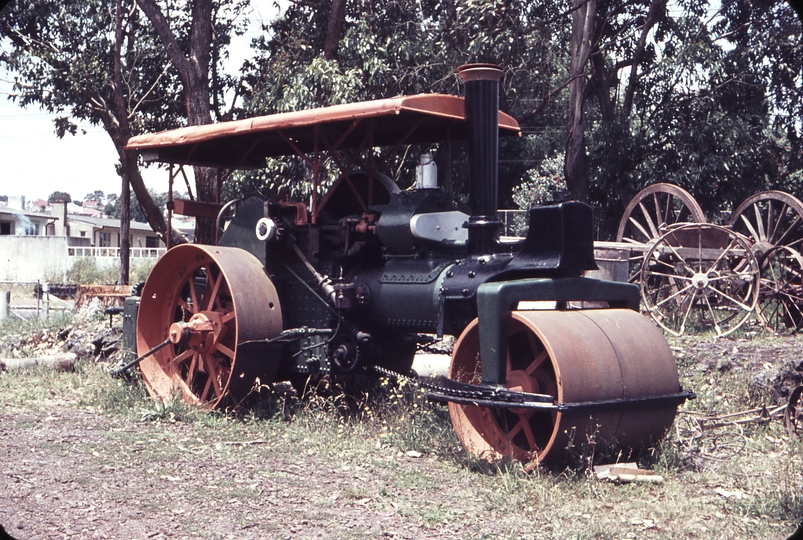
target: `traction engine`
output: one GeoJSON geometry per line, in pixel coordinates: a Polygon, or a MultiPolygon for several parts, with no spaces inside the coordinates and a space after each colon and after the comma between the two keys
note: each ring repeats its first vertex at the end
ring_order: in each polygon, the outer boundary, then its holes
{"type": "Polygon", "coordinates": [[[179,393],[185,401],[207,408],[234,405],[258,383],[289,380],[297,387],[310,377],[358,374],[370,370],[388,374],[408,374],[422,336],[458,335],[447,376],[430,385],[429,399],[447,402],[454,427],[467,452],[486,457],[508,456],[524,461],[561,460],[569,446],[592,440],[629,447],[660,439],[672,424],[678,405],[692,395],[681,390],[674,358],[660,331],[638,312],[639,292],[635,285],[585,278],[584,272],[595,269],[591,207],[573,201],[531,209],[527,238],[513,242],[500,241],[497,214],[498,136],[519,134],[518,123],[498,109],[501,70],[494,65],[474,64],[457,68],[465,88],[465,97],[430,94],[329,107],[132,137],[127,148],[149,159],[172,164],[212,166],[225,169],[262,167],[267,157],[302,153],[317,183],[323,151],[344,150],[337,164],[345,171],[319,202],[313,193],[312,205],[256,198],[242,200],[216,245],[183,244],[171,248],[156,264],[142,289],[136,321],[137,364],[150,394],[161,401],[179,393]],[[353,167],[361,148],[440,143],[443,152],[456,140],[465,140],[469,173],[468,205],[438,187],[428,156],[423,156],[415,189],[401,191],[371,158],[361,169],[353,167]]]}

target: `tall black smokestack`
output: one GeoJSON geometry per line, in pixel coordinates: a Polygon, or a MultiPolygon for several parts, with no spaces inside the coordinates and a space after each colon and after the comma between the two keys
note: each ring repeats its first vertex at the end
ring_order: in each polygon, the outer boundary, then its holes
{"type": "Polygon", "coordinates": [[[469,204],[471,211],[471,216],[467,226],[469,230],[469,254],[474,255],[490,254],[493,250],[493,245],[500,224],[496,217],[498,198],[498,147],[499,129],[498,125],[499,87],[502,71],[500,67],[492,64],[467,64],[456,69],[465,86],[465,109],[467,128],[467,149],[469,165],[469,204]]]}

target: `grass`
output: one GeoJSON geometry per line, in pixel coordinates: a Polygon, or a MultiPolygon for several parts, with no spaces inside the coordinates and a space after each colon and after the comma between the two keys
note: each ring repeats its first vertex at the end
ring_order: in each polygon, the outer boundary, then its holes
{"type": "MultiPolygon", "coordinates": [[[[385,512],[422,531],[460,530],[463,538],[786,538],[803,518],[803,445],[788,438],[780,422],[745,425],[728,440],[724,437],[708,443],[722,447],[733,442],[741,445],[737,453],[722,460],[701,458],[676,431],[640,461],[666,478],[662,485],[615,485],[595,480],[589,468],[538,469],[528,474],[518,462],[489,463],[468,457],[460,447],[443,406],[426,402],[423,393],[413,386],[382,381],[368,392],[348,398],[336,390],[299,400],[290,392],[260,393],[238,411],[202,412],[176,401],[159,404],[150,399],[140,383],[129,384],[108,377],[106,365],[82,360],[71,374],[42,369],[0,373],[0,396],[18,412],[49,409],[92,411],[111,427],[99,441],[57,440],[50,444],[86,459],[104,455],[104,446],[115,448],[114,459],[98,458],[97,470],[128,467],[155,488],[152,498],[140,502],[142,510],[157,513],[170,504],[190,515],[219,499],[229,505],[232,522],[247,526],[254,520],[246,511],[256,499],[273,509],[286,505],[317,509],[304,513],[307,526],[331,526],[332,511],[354,518],[367,512],[385,512]],[[410,451],[421,453],[421,458],[407,456],[410,451]]],[[[737,412],[755,406],[760,397],[749,389],[754,372],[743,367],[733,349],[745,346],[736,339],[716,343],[734,359],[730,368],[717,370],[715,358],[702,354],[697,337],[673,339],[684,387],[694,388],[699,398],[684,405],[683,411],[737,412]]],[[[3,424],[6,431],[37,428],[23,415],[18,422],[3,424]]],[[[374,537],[373,533],[356,533],[341,523],[338,538],[374,537]]],[[[63,473],[80,484],[96,486],[91,474],[63,473]]],[[[140,497],[131,486],[120,489],[119,499],[134,502],[140,497]]],[[[204,526],[186,523],[185,530],[204,531],[204,526]]],[[[38,326],[19,330],[21,334],[46,328],[38,326]]],[[[678,423],[694,417],[682,411],[678,423]]]]}

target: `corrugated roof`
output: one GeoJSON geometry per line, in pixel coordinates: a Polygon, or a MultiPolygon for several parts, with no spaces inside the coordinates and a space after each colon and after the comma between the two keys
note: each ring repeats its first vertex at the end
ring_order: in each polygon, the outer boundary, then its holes
{"type": "MultiPolygon", "coordinates": [[[[120,220],[111,218],[102,218],[80,215],[68,214],[68,221],[86,223],[96,227],[120,228],[120,220]]],[[[134,221],[130,221],[130,229],[142,231],[153,232],[151,228],[148,224],[134,221]]]]}
{"type": "Polygon", "coordinates": [[[21,215],[25,216],[29,218],[50,219],[56,219],[56,216],[47,213],[43,213],[31,212],[20,210],[6,206],[0,205],[0,214],[11,215],[21,215]]]}

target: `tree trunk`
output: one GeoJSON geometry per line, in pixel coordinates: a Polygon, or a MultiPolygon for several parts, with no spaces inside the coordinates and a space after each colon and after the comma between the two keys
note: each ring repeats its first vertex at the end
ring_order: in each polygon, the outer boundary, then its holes
{"type": "MultiPolygon", "coordinates": [[[[162,241],[167,243],[167,225],[163,213],[163,209],[157,206],[144,183],[137,162],[136,156],[125,151],[124,148],[129,136],[113,130],[108,130],[110,134],[122,166],[122,172],[123,182],[128,184],[136,196],[140,206],[151,229],[158,234],[162,241]]],[[[173,229],[172,234],[172,245],[186,243],[187,239],[173,229]]],[[[121,212],[129,206],[121,206],[121,212]]]]}
{"type": "Polygon", "coordinates": [[[629,118],[632,112],[633,100],[634,94],[638,84],[639,76],[639,67],[644,58],[644,54],[648,41],[648,37],[653,28],[666,14],[666,5],[668,0],[653,0],[650,5],[646,18],[643,23],[639,40],[632,56],[632,60],[628,83],[625,90],[625,95],[623,105],[623,118],[629,118]]]}
{"type": "MultiPolygon", "coordinates": [[[[116,0],[115,7],[115,34],[114,57],[114,92],[115,110],[121,135],[127,139],[130,134],[130,127],[128,122],[127,107],[124,99],[122,87],[122,62],[121,55],[123,35],[122,28],[123,23],[122,6],[122,0],[116,0]]],[[[121,174],[122,182],[120,201],[121,206],[120,221],[119,251],[120,259],[120,273],[118,283],[122,285],[129,285],[130,257],[130,191],[128,179],[128,165],[125,160],[121,162],[122,168],[121,174]]]]}
{"type": "MultiPolygon", "coordinates": [[[[211,59],[213,4],[213,0],[194,0],[192,6],[192,17],[190,35],[190,49],[187,56],[183,53],[177,38],[170,28],[169,22],[154,0],[136,0],[139,6],[148,18],[158,35],[172,64],[177,70],[184,86],[184,93],[187,106],[187,117],[189,125],[203,125],[212,123],[210,100],[210,90],[209,73],[211,59]]],[[[194,167],[197,196],[198,200],[208,202],[217,200],[217,190],[214,169],[194,167]]],[[[215,237],[213,220],[196,218],[196,243],[214,244],[215,237]]]]}
{"type": "Polygon", "coordinates": [[[613,122],[615,119],[615,108],[614,103],[610,96],[611,82],[615,74],[605,65],[605,58],[601,51],[596,51],[591,58],[591,80],[592,90],[598,101],[600,110],[600,116],[604,122],[613,122]]]}
{"type": "MultiPolygon", "coordinates": [[[[136,165],[135,158],[131,155],[131,165],[129,178],[129,182],[136,196],[148,222],[151,227],[160,237],[167,244],[167,225],[163,214],[163,210],[156,205],[147,189],[145,185],[138,167],[136,165]]],[[[172,245],[176,245],[186,243],[187,239],[173,228],[172,233],[172,245]]],[[[123,152],[122,147],[117,150],[121,155],[121,161],[123,152]]]]}
{"type": "Polygon", "coordinates": [[[345,18],[345,12],[346,0],[332,0],[325,41],[324,50],[324,58],[328,60],[336,60],[338,56],[338,47],[345,18]]]}
{"type": "Polygon", "coordinates": [[[121,207],[120,220],[120,270],[119,285],[129,285],[130,261],[130,188],[128,182],[127,173],[122,173],[122,186],[120,200],[121,207]]]}
{"type": "Polygon", "coordinates": [[[0,358],[0,371],[16,369],[28,369],[38,367],[45,367],[53,369],[57,371],[73,371],[77,360],[77,355],[72,352],[58,355],[26,358],[0,358]]]}
{"type": "MultiPolygon", "coordinates": [[[[203,167],[194,167],[195,180],[198,200],[212,202],[219,202],[218,199],[216,174],[216,169],[203,167]]],[[[216,240],[215,229],[215,220],[206,218],[196,218],[195,235],[195,243],[204,244],[214,244],[216,240]]]]}
{"type": "Polygon", "coordinates": [[[590,199],[588,165],[584,137],[584,110],[586,83],[585,71],[587,62],[590,55],[596,10],[596,0],[572,0],[573,7],[571,54],[569,96],[569,109],[564,170],[567,186],[575,200],[586,202],[590,199]]]}

